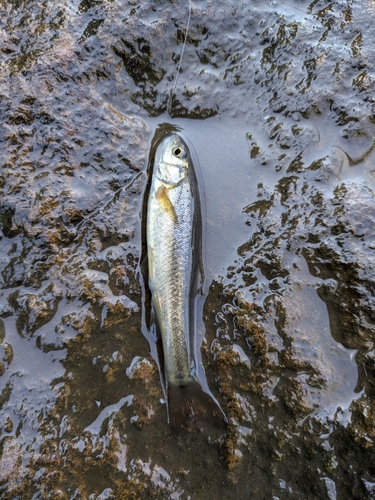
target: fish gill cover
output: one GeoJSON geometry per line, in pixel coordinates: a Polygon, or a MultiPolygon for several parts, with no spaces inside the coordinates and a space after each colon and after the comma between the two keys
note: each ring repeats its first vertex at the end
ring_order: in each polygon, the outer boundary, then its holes
{"type": "Polygon", "coordinates": [[[374,67],[375,5],[374,0],[308,1],[192,1],[190,25],[177,85],[173,88],[184,42],[188,12],[187,2],[83,0],[54,2],[0,0],[0,112],[1,118],[0,239],[0,489],[2,498],[120,499],[137,498],[373,498],[375,494],[374,235],[375,231],[373,139],[375,135],[374,67]],[[143,298],[138,273],[142,249],[142,209],[148,174],[148,156],[155,127],[168,120],[185,129],[198,152],[205,184],[207,214],[206,269],[209,285],[201,327],[206,332],[201,354],[210,387],[229,419],[228,433],[218,437],[208,429],[176,440],[169,433],[157,367],[141,329],[143,298]]]}

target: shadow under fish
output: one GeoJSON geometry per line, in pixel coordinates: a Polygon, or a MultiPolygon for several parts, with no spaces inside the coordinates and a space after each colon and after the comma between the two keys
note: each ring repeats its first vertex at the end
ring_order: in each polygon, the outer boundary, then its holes
{"type": "Polygon", "coordinates": [[[202,389],[202,375],[203,369],[198,362],[195,319],[196,299],[203,280],[202,249],[202,222],[199,191],[196,174],[190,152],[186,143],[177,133],[169,133],[161,139],[156,148],[150,189],[148,195],[146,228],[148,263],[148,282],[151,293],[151,309],[157,330],[162,340],[164,379],[167,398],[169,420],[173,434],[178,434],[182,429],[194,430],[200,420],[224,427],[226,418],[219,405],[212,395],[202,389]]]}

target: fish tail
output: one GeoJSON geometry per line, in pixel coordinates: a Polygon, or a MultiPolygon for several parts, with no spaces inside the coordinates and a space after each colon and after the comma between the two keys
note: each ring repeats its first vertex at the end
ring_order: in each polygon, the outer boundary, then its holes
{"type": "Polygon", "coordinates": [[[177,385],[173,384],[168,384],[168,404],[169,420],[171,428],[173,434],[177,435],[183,429],[190,431],[196,429],[197,420],[202,420],[224,428],[226,423],[226,417],[218,405],[214,401],[210,395],[204,392],[200,384],[195,380],[191,380],[186,383],[177,385]]]}

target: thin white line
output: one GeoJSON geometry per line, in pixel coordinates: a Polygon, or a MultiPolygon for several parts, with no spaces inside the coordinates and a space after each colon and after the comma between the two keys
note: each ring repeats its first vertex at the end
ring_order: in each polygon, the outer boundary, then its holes
{"type": "Polygon", "coordinates": [[[183,46],[180,58],[173,88],[171,90],[169,98],[169,104],[168,108],[169,114],[171,114],[172,96],[176,88],[177,83],[179,74],[180,72],[182,62],[185,49],[190,25],[191,13],[191,0],[189,0],[189,8],[187,25],[184,40],[183,46]]]}
{"type": "Polygon", "coordinates": [[[184,42],[178,67],[174,85],[173,90],[174,91],[176,87],[178,78],[180,71],[181,66],[186,45],[188,33],[190,25],[191,13],[191,0],[189,0],[189,11],[187,25],[185,35],[184,42]]]}

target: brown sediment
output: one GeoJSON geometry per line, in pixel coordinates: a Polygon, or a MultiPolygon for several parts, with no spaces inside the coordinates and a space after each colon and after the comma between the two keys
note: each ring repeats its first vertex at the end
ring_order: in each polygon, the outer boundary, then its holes
{"type": "Polygon", "coordinates": [[[365,396],[362,397],[352,402],[350,408],[352,412],[353,416],[351,424],[348,426],[353,437],[354,441],[367,450],[373,450],[375,442],[375,428],[374,424],[375,420],[375,403],[372,399],[365,396]]]}
{"type": "Polygon", "coordinates": [[[153,407],[154,401],[151,402],[151,400],[147,401],[147,398],[134,398],[132,405],[132,411],[136,414],[132,418],[132,422],[138,429],[142,429],[145,425],[149,425],[153,422],[155,415],[155,411],[153,407]]]}
{"type": "Polygon", "coordinates": [[[154,360],[149,357],[148,359],[144,359],[136,365],[134,370],[132,372],[132,378],[141,380],[147,387],[154,379],[154,374],[158,371],[154,360]]]}

